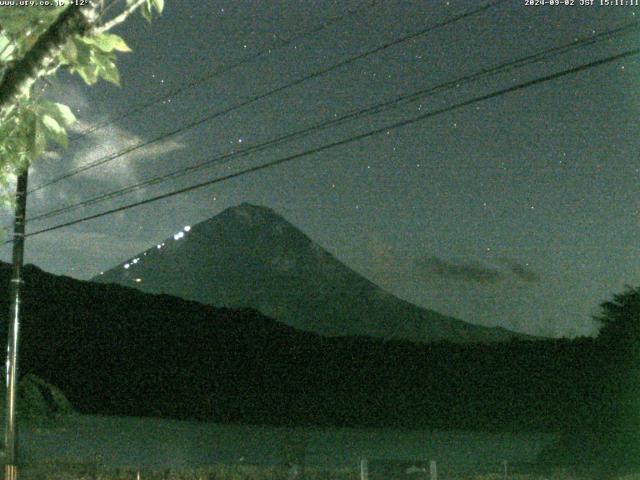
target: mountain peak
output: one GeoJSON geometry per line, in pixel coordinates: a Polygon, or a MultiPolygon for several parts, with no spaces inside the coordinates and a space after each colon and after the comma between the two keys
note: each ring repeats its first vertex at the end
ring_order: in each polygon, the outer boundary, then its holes
{"type": "Polygon", "coordinates": [[[505,340],[517,335],[512,332],[477,326],[410,304],[388,293],[342,263],[292,224],[270,208],[246,203],[226,209],[216,216],[178,234],[121,266],[113,269],[94,279],[101,282],[112,282],[134,287],[150,293],[165,293],[211,305],[238,308],[251,307],[294,328],[330,336],[357,335],[416,341],[431,341],[446,340],[457,342],[505,340]]]}
{"type": "Polygon", "coordinates": [[[285,220],[273,210],[265,206],[252,204],[247,202],[244,202],[238,205],[230,207],[224,210],[218,215],[210,220],[222,219],[226,219],[230,217],[241,220],[245,223],[253,224],[258,223],[285,222],[285,220]]]}
{"type": "Polygon", "coordinates": [[[230,207],[226,210],[237,213],[242,212],[249,212],[255,214],[265,214],[276,215],[274,211],[268,207],[260,205],[253,204],[248,202],[244,202],[238,205],[230,207]]]}

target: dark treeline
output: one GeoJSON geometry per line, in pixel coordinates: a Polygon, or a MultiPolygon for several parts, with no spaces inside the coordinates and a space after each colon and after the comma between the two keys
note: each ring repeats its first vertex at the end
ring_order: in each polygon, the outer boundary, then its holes
{"type": "MultiPolygon", "coordinates": [[[[414,427],[442,429],[562,431],[564,456],[574,456],[589,450],[570,451],[577,438],[588,437],[598,451],[597,444],[617,445],[617,453],[630,451],[628,432],[635,432],[638,425],[638,372],[637,339],[615,321],[609,322],[598,339],[519,341],[491,344],[417,344],[357,338],[327,338],[294,330],[250,310],[219,309],[163,295],[149,295],[121,286],[95,284],[52,275],[28,266],[20,358],[21,373],[33,373],[62,389],[79,412],[252,423],[414,427]]],[[[0,311],[8,312],[9,269],[4,263],[0,267],[0,311]]],[[[550,459],[562,459],[559,450],[547,453],[550,459]]],[[[7,335],[4,321],[2,335],[7,335]]]]}

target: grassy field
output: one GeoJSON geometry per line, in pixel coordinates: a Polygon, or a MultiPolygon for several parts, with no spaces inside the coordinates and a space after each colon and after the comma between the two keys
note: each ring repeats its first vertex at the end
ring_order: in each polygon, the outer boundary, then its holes
{"type": "Polygon", "coordinates": [[[640,480],[640,476],[626,477],[548,469],[543,473],[532,468],[540,451],[553,442],[556,436],[547,434],[412,430],[363,428],[274,427],[255,425],[228,425],[147,418],[111,417],[73,415],[61,421],[46,425],[21,424],[19,444],[19,480],[55,480],[59,479],[108,480],[176,480],[180,479],[255,480],[360,480],[359,464],[362,457],[369,459],[369,480],[428,480],[428,460],[437,459],[439,480],[505,480],[502,461],[508,461],[508,480],[593,480],[605,478],[640,480]],[[412,465],[426,462],[426,472],[405,474],[407,462],[412,465]],[[300,463],[300,459],[306,465],[302,473],[296,476],[286,463],[300,463]]]}
{"type": "MultiPolygon", "coordinates": [[[[93,463],[69,461],[57,461],[26,465],[19,470],[19,479],[24,480],[152,480],[294,480],[288,471],[279,467],[251,466],[247,465],[220,465],[197,469],[165,469],[149,470],[127,469],[109,469],[93,463]]],[[[353,469],[323,470],[311,468],[306,468],[303,475],[305,480],[359,480],[359,473],[353,469]]]]}
{"type": "Polygon", "coordinates": [[[106,417],[78,415],[50,427],[30,427],[25,425],[20,430],[21,459],[25,462],[39,462],[69,458],[83,462],[95,462],[111,468],[136,468],[154,470],[170,469],[186,470],[223,464],[227,465],[242,464],[249,465],[276,466],[281,464],[284,444],[301,445],[307,466],[326,470],[357,469],[361,458],[397,460],[435,459],[444,466],[474,463],[500,465],[504,459],[512,463],[534,461],[539,452],[554,441],[555,436],[547,434],[412,430],[365,428],[278,427],[254,425],[229,425],[148,418],[106,417]]]}
{"type": "MultiPolygon", "coordinates": [[[[19,479],[24,480],[360,480],[360,473],[355,469],[339,469],[329,470],[314,468],[307,468],[297,476],[293,476],[285,468],[242,465],[220,465],[197,469],[167,469],[149,470],[127,469],[109,469],[94,463],[71,461],[57,461],[26,465],[19,470],[19,479]]],[[[640,480],[640,474],[628,475],[593,475],[585,472],[579,473],[558,469],[545,474],[523,474],[509,475],[506,480],[600,480],[604,478],[619,480],[640,480]]],[[[492,474],[451,476],[439,477],[443,480],[505,480],[504,474],[492,474]]],[[[412,480],[428,480],[428,475],[404,476],[412,480]]]]}

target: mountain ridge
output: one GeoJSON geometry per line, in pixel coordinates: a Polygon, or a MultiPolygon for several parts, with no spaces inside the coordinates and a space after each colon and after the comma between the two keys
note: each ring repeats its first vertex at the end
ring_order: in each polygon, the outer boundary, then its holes
{"type": "MultiPolygon", "coordinates": [[[[576,401],[592,398],[602,385],[598,378],[585,382],[589,372],[584,359],[599,358],[594,339],[497,342],[489,344],[418,343],[358,337],[327,337],[294,329],[251,309],[237,310],[223,309],[162,294],[147,294],[135,288],[84,281],[48,273],[27,264],[24,269],[25,282],[20,333],[20,374],[34,374],[61,389],[78,412],[105,415],[147,416],[248,424],[430,427],[443,429],[522,430],[551,430],[567,424],[576,412],[576,401]]],[[[9,311],[11,266],[0,261],[0,311],[9,311]]],[[[7,322],[0,322],[0,337],[7,337],[7,322]]],[[[600,404],[592,401],[588,408],[600,408],[600,404]]]]}

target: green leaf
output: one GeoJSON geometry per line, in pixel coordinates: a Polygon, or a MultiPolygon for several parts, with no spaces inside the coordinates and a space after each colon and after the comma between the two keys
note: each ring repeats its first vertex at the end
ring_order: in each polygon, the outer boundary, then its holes
{"type": "Polygon", "coordinates": [[[152,9],[151,11],[152,6],[151,1],[153,0],[146,0],[141,6],[140,10],[142,15],[147,21],[151,22],[152,18],[152,9]]]}
{"type": "Polygon", "coordinates": [[[10,60],[15,49],[15,45],[12,45],[12,40],[3,33],[0,33],[0,62],[6,63],[10,60]]]}
{"type": "Polygon", "coordinates": [[[93,52],[91,46],[84,42],[82,38],[78,34],[71,38],[76,50],[76,54],[74,59],[70,59],[70,71],[73,73],[78,73],[87,84],[91,85],[97,82],[97,73],[95,65],[93,65],[93,52]]]}
{"type": "Polygon", "coordinates": [[[67,134],[65,128],[60,125],[57,120],[52,117],[48,115],[43,115],[40,119],[41,127],[46,137],[57,143],[64,148],[68,148],[68,143],[67,134]]]}
{"type": "Polygon", "coordinates": [[[54,8],[50,7],[33,5],[28,8],[0,8],[0,22],[4,31],[8,32],[12,37],[15,34],[23,36],[26,30],[34,30],[36,37],[50,25],[58,16],[65,7],[58,7],[54,8]]]}
{"type": "Polygon", "coordinates": [[[11,34],[18,34],[22,33],[33,24],[35,19],[31,14],[35,13],[34,9],[26,8],[3,8],[0,17],[0,22],[4,30],[11,34]]]}
{"type": "Polygon", "coordinates": [[[101,77],[105,80],[120,86],[120,79],[118,70],[114,62],[109,60],[105,60],[100,64],[99,73],[101,77]]]}
{"type": "Polygon", "coordinates": [[[62,50],[60,54],[62,64],[73,64],[77,62],[78,58],[78,49],[74,40],[70,39],[65,45],[62,50]]]}
{"type": "Polygon", "coordinates": [[[32,90],[31,85],[27,84],[23,84],[19,86],[18,91],[18,96],[24,99],[29,99],[31,96],[32,90]]]}
{"type": "Polygon", "coordinates": [[[117,35],[109,33],[103,33],[101,34],[89,37],[83,37],[81,40],[86,43],[95,46],[104,52],[111,52],[115,50],[122,52],[131,52],[131,50],[122,38],[117,35]]]}
{"type": "Polygon", "coordinates": [[[76,122],[76,118],[70,108],[66,105],[59,103],[45,101],[41,101],[38,106],[39,110],[45,115],[52,117],[57,123],[61,124],[65,128],[76,122]]]}
{"type": "Polygon", "coordinates": [[[164,0],[151,0],[154,6],[158,13],[159,14],[161,14],[164,8],[164,0]]]}
{"type": "Polygon", "coordinates": [[[78,73],[84,80],[87,84],[92,85],[100,78],[120,86],[120,77],[115,63],[116,59],[115,51],[131,51],[126,44],[119,36],[110,34],[102,34],[91,37],[83,37],[75,36],[74,41],[77,48],[77,56],[75,61],[70,63],[70,69],[72,73],[78,73]]]}
{"type": "Polygon", "coordinates": [[[86,66],[79,67],[74,70],[83,78],[83,79],[88,85],[92,85],[96,83],[98,79],[98,68],[94,65],[88,65],[86,66]]]}
{"type": "Polygon", "coordinates": [[[26,115],[27,125],[27,151],[30,161],[33,161],[40,157],[44,152],[46,147],[46,138],[35,113],[30,112],[26,115]]]}
{"type": "Polygon", "coordinates": [[[116,57],[114,53],[106,53],[96,49],[93,53],[93,63],[96,68],[96,72],[97,76],[117,85],[119,85],[119,75],[115,63],[116,57]]]}

